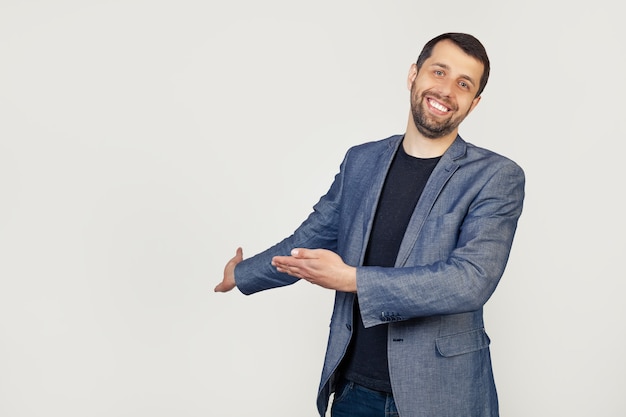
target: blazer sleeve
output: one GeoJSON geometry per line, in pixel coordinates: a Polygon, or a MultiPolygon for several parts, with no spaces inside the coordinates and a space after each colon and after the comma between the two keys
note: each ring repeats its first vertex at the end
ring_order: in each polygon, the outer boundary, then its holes
{"type": "MultiPolygon", "coordinates": [[[[448,229],[440,230],[439,233],[452,233],[457,237],[453,249],[438,261],[425,264],[409,262],[407,266],[394,268],[372,267],[357,267],[357,292],[364,325],[368,327],[380,324],[420,317],[461,313],[478,310],[485,304],[494,291],[504,271],[509,255],[518,221],[522,210],[525,180],[523,170],[511,161],[503,165],[488,178],[468,207],[456,207],[457,211],[464,212],[457,224],[447,225],[448,229]]],[[[437,234],[419,236],[414,251],[418,260],[420,250],[426,251],[439,244],[437,234]]]]}
{"type": "Polygon", "coordinates": [[[344,177],[343,173],[349,151],[348,151],[329,190],[314,206],[312,212],[302,224],[296,229],[292,235],[266,250],[250,258],[244,260],[235,267],[235,280],[238,289],[246,295],[269,289],[292,284],[300,280],[284,273],[280,273],[271,265],[271,261],[274,256],[288,256],[292,249],[297,247],[308,248],[321,248],[336,251],[337,247],[337,236],[339,212],[343,191],[344,177]]]}

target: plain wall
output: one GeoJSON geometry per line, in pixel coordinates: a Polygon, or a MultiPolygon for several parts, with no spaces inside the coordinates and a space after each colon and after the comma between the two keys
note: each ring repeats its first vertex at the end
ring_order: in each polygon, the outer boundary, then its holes
{"type": "Polygon", "coordinates": [[[481,102],[459,131],[466,140],[517,160],[527,173],[527,196],[508,268],[485,312],[503,417],[618,417],[626,414],[626,358],[623,172],[626,33],[617,2],[528,1],[524,2],[311,1],[67,1],[0,1],[0,417],[43,416],[312,416],[334,294],[305,283],[245,297],[238,292],[213,294],[225,264],[240,244],[249,257],[293,232],[329,186],[348,147],[403,132],[409,111],[405,76],[425,41],[451,30],[473,33],[485,44],[492,62],[492,75],[481,102]]]}

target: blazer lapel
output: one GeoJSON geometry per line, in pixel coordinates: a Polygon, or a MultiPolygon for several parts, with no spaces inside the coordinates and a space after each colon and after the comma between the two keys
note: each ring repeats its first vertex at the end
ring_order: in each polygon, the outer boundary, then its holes
{"type": "Polygon", "coordinates": [[[392,138],[382,154],[381,153],[376,164],[372,168],[373,175],[370,184],[367,188],[372,191],[366,194],[363,204],[356,216],[354,225],[361,224],[361,233],[352,233],[352,247],[360,247],[360,257],[358,262],[359,266],[363,264],[376,211],[384,183],[388,173],[391,163],[399,145],[402,141],[403,135],[399,135],[392,138]]]}
{"type": "Polygon", "coordinates": [[[400,267],[404,266],[408,259],[413,249],[425,220],[428,216],[435,202],[442,190],[444,186],[460,165],[456,160],[465,155],[466,149],[466,144],[458,135],[456,139],[444,154],[431,175],[419,199],[408,225],[397,256],[395,266],[400,267]]]}

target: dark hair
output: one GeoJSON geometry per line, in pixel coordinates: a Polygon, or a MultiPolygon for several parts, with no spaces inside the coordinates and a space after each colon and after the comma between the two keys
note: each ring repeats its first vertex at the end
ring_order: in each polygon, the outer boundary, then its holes
{"type": "Polygon", "coordinates": [[[418,58],[416,63],[418,71],[426,60],[432,55],[432,51],[435,45],[440,42],[446,40],[450,40],[467,54],[481,62],[484,67],[476,97],[480,96],[486,85],[489,77],[490,69],[490,63],[485,48],[478,39],[471,35],[463,33],[445,33],[430,40],[423,48],[418,58]]]}

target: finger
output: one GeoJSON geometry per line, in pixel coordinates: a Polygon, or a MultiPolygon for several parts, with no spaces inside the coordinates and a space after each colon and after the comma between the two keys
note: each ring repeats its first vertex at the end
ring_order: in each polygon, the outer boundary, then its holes
{"type": "Polygon", "coordinates": [[[225,276],[231,270],[238,264],[243,260],[243,253],[241,248],[236,249],[236,255],[227,262],[225,266],[224,271],[225,276]]]}
{"type": "Polygon", "coordinates": [[[302,259],[315,259],[319,257],[315,254],[315,250],[303,248],[295,248],[291,250],[291,256],[295,258],[302,259]]]}
{"type": "Polygon", "coordinates": [[[234,263],[238,263],[242,261],[243,259],[243,252],[241,247],[239,247],[236,249],[236,253],[234,257],[230,259],[229,263],[236,262],[234,263]]]}
{"type": "Polygon", "coordinates": [[[291,276],[298,278],[303,278],[300,268],[294,265],[282,264],[279,264],[275,265],[278,272],[285,273],[291,276]]]}
{"type": "Polygon", "coordinates": [[[272,258],[271,264],[274,266],[279,266],[279,265],[284,267],[288,266],[295,265],[295,262],[298,262],[297,258],[296,258],[292,256],[276,256],[272,258]]]}
{"type": "Polygon", "coordinates": [[[223,280],[214,288],[214,292],[226,292],[230,291],[235,288],[236,284],[234,281],[224,278],[226,279],[223,280]]]}
{"type": "Polygon", "coordinates": [[[279,263],[275,265],[275,266],[278,272],[286,273],[292,275],[298,272],[298,268],[292,265],[280,263],[279,263]]]}

